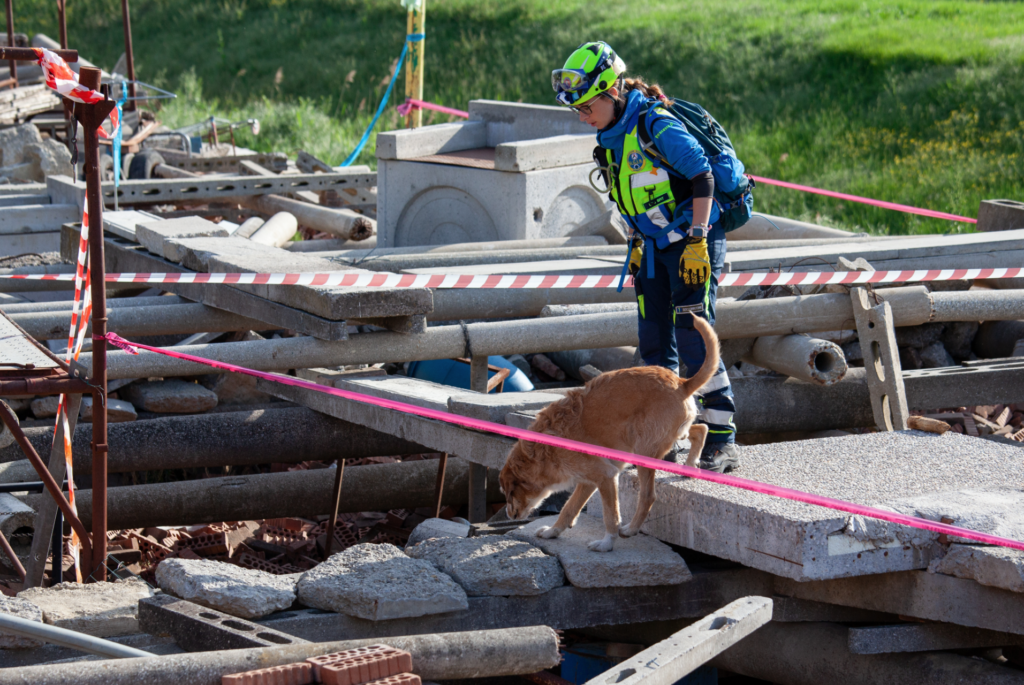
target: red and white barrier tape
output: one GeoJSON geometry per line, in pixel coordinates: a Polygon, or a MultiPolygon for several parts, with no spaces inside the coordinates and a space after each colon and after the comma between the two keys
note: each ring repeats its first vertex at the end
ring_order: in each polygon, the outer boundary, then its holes
{"type": "MultiPolygon", "coordinates": [[[[106,275],[107,283],[147,283],[269,285],[299,285],[322,286],[459,289],[543,289],[616,288],[619,280],[619,275],[470,275],[448,274],[398,274],[386,272],[339,272],[318,273],[115,273],[106,275]]],[[[963,269],[850,272],[727,273],[719,277],[719,286],[743,286],[906,283],[936,281],[1015,278],[1024,276],[1024,268],[988,268],[984,269],[963,269]]],[[[0,278],[19,280],[72,281],[75,274],[0,274],[0,278]]],[[[632,280],[628,276],[624,284],[630,285],[632,280]]]]}
{"type": "Polygon", "coordinates": [[[164,355],[283,384],[307,389],[475,430],[543,444],[733,487],[916,528],[975,541],[1024,551],[1024,542],[962,528],[925,519],[746,479],[727,474],[721,474],[542,433],[516,428],[509,426],[322,385],[290,376],[258,371],[226,363],[194,356],[177,351],[130,342],[111,332],[104,337],[93,340],[104,340],[132,354],[138,354],[138,348],[164,355]]]}

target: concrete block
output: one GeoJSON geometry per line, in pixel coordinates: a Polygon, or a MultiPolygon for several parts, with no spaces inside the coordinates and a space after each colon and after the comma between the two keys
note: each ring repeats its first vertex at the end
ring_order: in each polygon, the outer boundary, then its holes
{"type": "Polygon", "coordinates": [[[735,601],[719,610],[617,665],[608,671],[588,681],[585,685],[606,685],[610,683],[632,685],[673,685],[711,659],[746,637],[772,619],[772,600],[764,597],[747,597],[735,601]]]}
{"type": "Polygon", "coordinates": [[[137,224],[135,228],[136,237],[139,243],[151,253],[165,258],[164,241],[168,239],[200,237],[227,237],[229,234],[227,230],[201,217],[184,217],[153,222],[137,224]]]}
{"type": "MultiPolygon", "coordinates": [[[[35,604],[29,600],[4,596],[0,596],[0,613],[42,623],[43,619],[42,610],[35,604]]],[[[4,634],[0,631],[0,649],[28,649],[40,647],[43,643],[34,639],[4,634]]]]}
{"type": "MultiPolygon", "coordinates": [[[[851,516],[844,513],[725,486],[660,473],[656,481],[657,500],[642,530],[662,540],[799,581],[819,580],[926,568],[936,554],[936,536],[929,532],[851,516]]],[[[743,478],[849,501],[925,514],[934,520],[957,510],[951,505],[962,500],[977,499],[977,491],[991,492],[991,500],[1008,502],[1006,493],[992,484],[1019,482],[1020,447],[986,442],[949,432],[941,436],[906,430],[744,447],[743,478]],[[932,502],[949,502],[951,507],[924,508],[926,503],[914,499],[927,494],[932,502]],[[949,464],[971,462],[972,469],[949,470],[949,464]],[[978,460],[979,450],[984,450],[984,459],[978,460]]],[[[634,510],[638,489],[635,471],[629,469],[620,476],[620,506],[625,513],[634,510]]],[[[996,508],[977,502],[971,524],[979,524],[990,515],[989,530],[1007,530],[998,520],[1006,515],[1006,507],[996,508]]],[[[596,497],[589,506],[601,511],[596,497]]]]}
{"type": "Polygon", "coordinates": [[[138,601],[140,629],[154,635],[170,635],[179,647],[190,652],[266,647],[306,643],[304,639],[280,632],[272,628],[253,623],[221,611],[161,593],[138,601]]]}
{"type": "Polygon", "coordinates": [[[521,173],[535,170],[591,163],[595,143],[593,133],[583,135],[570,135],[503,143],[495,147],[494,165],[496,170],[521,173]]]}
{"type": "Polygon", "coordinates": [[[565,107],[487,100],[473,100],[468,103],[469,121],[484,121],[487,125],[487,147],[496,147],[503,143],[565,135],[594,135],[594,130],[588,125],[580,122],[577,114],[565,107]]]}
{"type": "Polygon", "coordinates": [[[977,231],[984,232],[1004,231],[1024,228],[1024,202],[1004,199],[998,200],[983,200],[980,204],[978,216],[977,231]]]}
{"type": "Polygon", "coordinates": [[[407,541],[407,548],[425,540],[435,538],[452,537],[465,538],[469,536],[472,527],[468,524],[437,518],[430,518],[422,522],[413,529],[407,541]]]}
{"type": "Polygon", "coordinates": [[[123,580],[90,584],[62,583],[46,588],[30,588],[19,593],[19,598],[29,601],[41,609],[43,622],[59,627],[97,637],[108,637],[136,633],[140,631],[138,620],[138,600],[153,596],[154,592],[144,580],[135,577],[123,580]]]}
{"type": "Polygon", "coordinates": [[[527,595],[539,595],[564,584],[564,576],[557,558],[547,555],[531,544],[498,536],[471,537],[444,537],[429,539],[406,548],[407,554],[413,558],[426,560],[451,577],[471,596],[491,595],[496,596],[527,595]]]}
{"type": "Polygon", "coordinates": [[[974,580],[983,585],[1005,589],[1013,592],[1024,593],[1024,552],[1011,549],[977,545],[953,544],[945,556],[932,562],[928,568],[929,572],[942,574],[974,580]]]}
{"type": "Polygon", "coordinates": [[[448,576],[440,572],[429,562],[410,558],[395,546],[388,544],[360,544],[339,553],[302,575],[297,586],[300,601],[309,606],[375,621],[464,610],[468,608],[466,592],[448,576]]]}
{"type": "Polygon", "coordinates": [[[377,133],[375,155],[379,159],[395,160],[442,154],[487,146],[487,124],[481,120],[434,125],[413,129],[406,129],[377,133]]]}
{"type": "Polygon", "coordinates": [[[131,384],[120,391],[130,403],[140,410],[158,413],[198,413],[207,411],[217,406],[217,395],[199,384],[187,382],[177,379],[159,381],[148,381],[131,384]]]}
{"type": "Polygon", "coordinates": [[[30,405],[33,416],[38,419],[55,417],[59,406],[59,396],[44,396],[32,400],[30,405]]]}
{"type": "Polygon", "coordinates": [[[558,558],[570,583],[577,587],[595,588],[610,587],[637,587],[653,585],[674,585],[690,581],[692,577],[684,560],[666,545],[653,537],[642,535],[617,539],[613,551],[606,553],[594,553],[586,547],[591,541],[602,538],[605,534],[603,521],[587,515],[581,515],[573,528],[567,529],[557,538],[548,539],[537,537],[536,532],[539,528],[551,526],[557,517],[544,517],[507,534],[512,538],[525,541],[558,558]]]}
{"type": "Polygon", "coordinates": [[[249,619],[258,618],[289,607],[294,603],[296,596],[294,577],[273,575],[262,571],[239,567],[231,564],[207,560],[166,559],[157,566],[156,579],[161,589],[177,597],[239,617],[249,619]]]}
{"type": "Polygon", "coordinates": [[[274,400],[271,396],[257,390],[257,379],[251,376],[234,373],[217,375],[209,388],[218,396],[218,406],[231,405],[261,404],[274,400]]]}
{"type": "Polygon", "coordinates": [[[865,288],[853,288],[851,292],[855,317],[874,417],[877,427],[882,430],[907,430],[909,413],[894,329],[892,311],[888,302],[871,306],[865,288]]]}
{"type": "MultiPolygon", "coordinates": [[[[121,423],[135,421],[137,418],[137,414],[133,405],[129,401],[107,398],[107,417],[108,423],[121,423]]],[[[91,396],[83,396],[80,413],[80,419],[83,421],[91,421],[93,417],[93,400],[91,396]]]]}
{"type": "Polygon", "coordinates": [[[849,651],[853,654],[877,654],[934,651],[942,650],[986,648],[1024,644],[1024,638],[1018,635],[941,623],[928,623],[924,624],[905,624],[853,627],[849,628],[849,651]]]}

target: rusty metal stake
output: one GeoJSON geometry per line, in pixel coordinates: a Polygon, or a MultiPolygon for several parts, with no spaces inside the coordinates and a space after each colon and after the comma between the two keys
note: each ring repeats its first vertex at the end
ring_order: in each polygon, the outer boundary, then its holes
{"type": "Polygon", "coordinates": [[[448,453],[441,453],[438,466],[437,477],[435,488],[435,511],[434,518],[439,518],[442,506],[444,481],[448,457],[448,453]]]}
{"type": "Polygon", "coordinates": [[[60,486],[50,473],[32,444],[22,430],[12,410],[4,403],[0,402],[0,419],[9,429],[34,468],[50,494],[56,501],[65,518],[71,525],[81,540],[84,554],[87,558],[91,555],[92,548],[88,533],[80,520],[71,509],[71,505],[65,497],[60,486]]]}
{"type": "Polygon", "coordinates": [[[128,0],[122,0],[122,10],[124,30],[124,36],[127,71],[127,78],[129,82],[128,89],[128,100],[124,108],[125,111],[134,111],[137,105],[133,99],[136,93],[135,88],[135,75],[131,29],[129,5],[128,0]]]}
{"type": "Polygon", "coordinates": [[[57,4],[59,28],[59,41],[62,49],[67,49],[67,34],[66,11],[66,0],[57,0],[57,4]]]}
{"type": "Polygon", "coordinates": [[[333,496],[334,500],[333,510],[327,526],[324,554],[325,561],[330,557],[333,540],[335,525],[339,511],[341,490],[342,486],[345,464],[345,459],[338,459],[336,463],[336,470],[333,496]]]}
{"type": "MultiPolygon", "coordinates": [[[[14,42],[13,13],[13,0],[5,0],[6,12],[7,46],[11,48],[15,47],[14,42]]],[[[16,60],[12,59],[9,62],[9,78],[7,82],[10,83],[12,88],[18,88],[17,65],[16,60]]]]}
{"type": "Polygon", "coordinates": [[[0,530],[0,549],[8,556],[15,571],[24,584],[26,577],[26,572],[19,559],[8,541],[0,530]]]}

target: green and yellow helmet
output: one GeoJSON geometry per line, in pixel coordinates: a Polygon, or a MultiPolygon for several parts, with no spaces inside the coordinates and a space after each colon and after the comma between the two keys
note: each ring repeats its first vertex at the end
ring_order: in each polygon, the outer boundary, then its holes
{"type": "Polygon", "coordinates": [[[626,65],[608,44],[602,41],[583,43],[569,57],[562,68],[552,71],[552,84],[558,103],[565,106],[572,106],[591,99],[605,92],[615,85],[620,75],[626,71],[626,65]]]}

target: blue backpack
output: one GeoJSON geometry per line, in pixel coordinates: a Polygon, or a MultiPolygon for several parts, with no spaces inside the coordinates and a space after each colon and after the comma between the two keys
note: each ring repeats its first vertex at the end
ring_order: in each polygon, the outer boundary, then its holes
{"type": "MultiPolygon", "coordinates": [[[[745,167],[738,157],[726,131],[704,108],[697,104],[674,99],[671,107],[660,106],[669,111],[700,144],[709,160],[715,183],[714,198],[719,205],[720,217],[718,223],[727,233],[745,224],[752,217],[754,181],[745,175],[745,167]]],[[[648,116],[650,108],[639,115],[638,134],[644,152],[664,166],[671,176],[683,178],[657,149],[651,130],[652,121],[662,115],[648,116]]]]}

